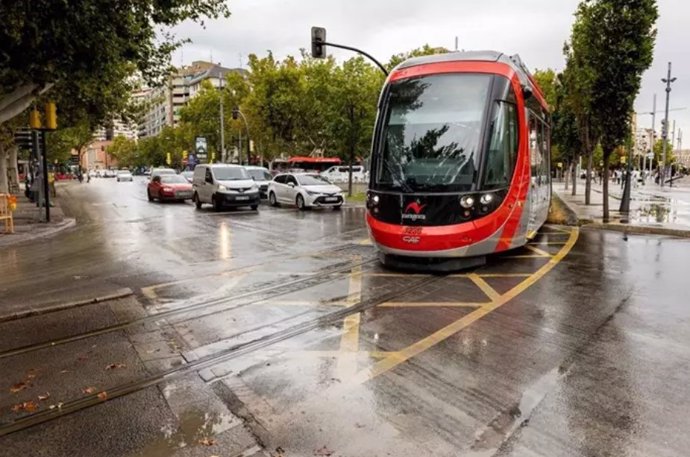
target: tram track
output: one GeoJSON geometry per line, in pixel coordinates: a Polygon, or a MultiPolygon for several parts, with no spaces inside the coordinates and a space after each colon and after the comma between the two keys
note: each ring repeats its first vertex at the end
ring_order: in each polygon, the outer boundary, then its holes
{"type": "Polygon", "coordinates": [[[0,437],[9,435],[106,402],[135,393],[150,387],[179,378],[193,371],[197,372],[257,351],[324,326],[334,324],[350,315],[362,312],[441,280],[446,276],[433,276],[429,275],[422,278],[394,291],[360,301],[352,305],[261,337],[199,358],[182,365],[115,386],[104,391],[62,403],[60,407],[32,413],[6,424],[0,425],[0,437]]]}
{"type": "MultiPolygon", "coordinates": [[[[366,265],[374,262],[378,259],[374,256],[369,258],[352,262],[340,263],[334,268],[329,268],[310,275],[274,284],[229,297],[221,297],[197,302],[187,305],[104,327],[95,330],[57,339],[11,349],[0,352],[0,360],[78,341],[110,333],[184,314],[191,312],[219,306],[221,309],[214,310],[181,320],[180,323],[238,309],[310,288],[320,284],[338,279],[334,275],[348,271],[356,267],[366,265]],[[248,301],[237,303],[237,300],[248,299],[248,301]]],[[[169,322],[174,325],[179,322],[169,322]]]]}

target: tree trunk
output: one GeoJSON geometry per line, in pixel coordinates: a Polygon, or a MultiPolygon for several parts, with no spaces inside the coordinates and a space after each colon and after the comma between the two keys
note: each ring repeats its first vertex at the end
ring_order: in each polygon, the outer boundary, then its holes
{"type": "Polygon", "coordinates": [[[604,150],[604,164],[602,189],[603,195],[603,222],[605,223],[609,222],[609,197],[608,193],[609,179],[609,167],[610,153],[606,153],[604,150]]]}
{"type": "Polygon", "coordinates": [[[8,152],[0,143],[0,193],[9,193],[8,182],[7,164],[8,160],[8,152]]]}
{"type": "Polygon", "coordinates": [[[587,153],[587,165],[585,189],[585,205],[591,205],[591,187],[592,175],[593,155],[593,151],[591,148],[587,153]]]}
{"type": "Polygon", "coordinates": [[[565,179],[565,185],[564,190],[568,190],[569,183],[570,167],[572,167],[572,163],[570,163],[566,168],[564,179],[565,179]]]}
{"type": "Polygon", "coordinates": [[[14,145],[9,152],[9,162],[8,166],[9,182],[9,189],[19,189],[18,161],[18,148],[14,145]]]}
{"type": "Polygon", "coordinates": [[[577,168],[578,158],[579,157],[575,156],[573,161],[572,168],[572,195],[574,196],[576,195],[577,183],[577,168]]]}

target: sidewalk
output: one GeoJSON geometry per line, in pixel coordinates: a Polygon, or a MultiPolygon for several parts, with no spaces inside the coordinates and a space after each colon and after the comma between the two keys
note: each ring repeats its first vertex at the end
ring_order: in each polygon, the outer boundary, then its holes
{"type": "Polygon", "coordinates": [[[577,195],[571,195],[572,184],[566,192],[563,182],[553,183],[553,190],[577,216],[581,224],[589,224],[603,228],[634,233],[641,233],[658,234],[690,237],[690,187],[684,186],[678,186],[661,188],[652,182],[635,187],[631,193],[630,212],[627,222],[621,222],[625,217],[619,211],[622,194],[621,186],[613,182],[609,184],[609,197],[610,219],[608,223],[604,223],[602,219],[603,207],[602,185],[592,183],[591,205],[584,205],[584,191],[585,187],[584,180],[578,180],[577,195]]]}
{"type": "Polygon", "coordinates": [[[59,196],[55,199],[51,198],[51,203],[55,205],[50,208],[51,223],[47,223],[43,222],[45,215],[45,208],[40,208],[24,196],[23,189],[21,193],[17,195],[17,208],[13,214],[15,229],[15,234],[5,234],[0,226],[0,248],[36,239],[52,236],[75,225],[75,220],[71,218],[66,218],[59,204],[59,196]]]}

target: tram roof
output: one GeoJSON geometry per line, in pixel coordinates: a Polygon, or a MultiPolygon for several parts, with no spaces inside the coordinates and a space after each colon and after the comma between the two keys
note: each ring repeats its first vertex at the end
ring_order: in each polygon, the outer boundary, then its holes
{"type": "Polygon", "coordinates": [[[402,69],[421,65],[444,62],[468,61],[495,62],[507,64],[516,72],[519,77],[522,84],[527,84],[533,88],[537,87],[532,80],[531,74],[521,59],[519,55],[509,56],[503,53],[495,51],[488,50],[486,51],[473,51],[451,52],[411,58],[398,65],[395,70],[402,69]]]}

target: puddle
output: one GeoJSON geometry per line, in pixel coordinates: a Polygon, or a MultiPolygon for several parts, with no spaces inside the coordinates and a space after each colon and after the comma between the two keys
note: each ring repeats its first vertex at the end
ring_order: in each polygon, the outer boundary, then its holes
{"type": "Polygon", "coordinates": [[[233,415],[214,412],[207,412],[196,409],[192,409],[184,412],[177,423],[167,423],[160,431],[159,437],[140,451],[132,455],[132,457],[168,457],[177,450],[189,446],[201,446],[203,442],[209,442],[217,434],[229,429],[236,420],[233,415]]]}

